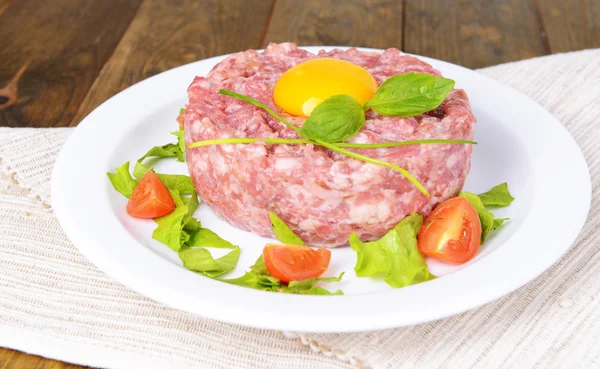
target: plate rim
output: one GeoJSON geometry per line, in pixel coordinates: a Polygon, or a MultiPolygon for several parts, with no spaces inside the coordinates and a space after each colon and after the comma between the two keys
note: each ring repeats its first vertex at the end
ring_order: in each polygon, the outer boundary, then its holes
{"type": "MultiPolygon", "coordinates": [[[[340,311],[339,307],[346,305],[364,304],[364,294],[325,298],[331,307],[319,305],[323,296],[301,296],[270,293],[229,285],[222,289],[224,283],[205,278],[196,283],[209,289],[213,294],[204,299],[194,298],[192,304],[181,291],[153,277],[151,286],[144,277],[153,268],[185,281],[201,277],[174,265],[169,265],[156,254],[148,255],[145,260],[149,264],[131,268],[124,260],[114,259],[100,248],[92,245],[102,242],[89,237],[89,223],[86,230],[78,229],[84,220],[69,212],[74,210],[82,212],[64,190],[68,186],[64,179],[69,178],[69,158],[81,149],[78,140],[102,130],[102,125],[95,123],[94,118],[117,101],[172,73],[189,68],[196,64],[213,64],[232,54],[227,54],[197,61],[163,72],[139,82],[120,92],[103,103],[82,120],[61,149],[52,172],[51,191],[54,211],[65,233],[83,255],[105,273],[133,290],[158,302],[211,319],[258,328],[285,330],[301,332],[350,332],[382,329],[422,323],[450,316],[475,308],[504,296],[529,282],[546,270],[568,251],[583,227],[588,214],[591,201],[591,180],[588,166],[578,145],[563,125],[539,104],[519,91],[467,68],[427,57],[414,55],[425,62],[447,65],[473,73],[486,83],[508,89],[510,94],[531,104],[553,124],[552,128],[564,136],[575,161],[579,160],[577,170],[581,180],[578,184],[581,196],[578,200],[581,207],[579,215],[556,243],[565,242],[566,246],[559,247],[532,262],[517,277],[508,275],[503,288],[466,297],[469,302],[461,304],[448,300],[446,309],[438,310],[424,307],[418,316],[410,319],[394,314],[390,311],[365,318],[365,314],[353,309],[340,311]],[[261,295],[261,300],[269,300],[275,309],[289,307],[287,311],[275,316],[264,314],[222,294],[219,290],[235,291],[238,300],[251,299],[261,295]],[[324,310],[311,312],[310,319],[294,320],[297,305],[306,305],[304,301],[310,301],[324,310]],[[586,172],[581,172],[582,162],[586,172]],[[224,301],[230,305],[223,306],[224,301]]],[[[451,275],[426,283],[433,288],[450,288],[451,275]]],[[[401,290],[392,290],[383,292],[375,292],[367,295],[381,295],[374,299],[380,302],[392,297],[401,290]]],[[[477,262],[464,269],[476,274],[487,263],[477,262]]],[[[404,297],[419,296],[414,288],[422,285],[402,288],[404,297]]],[[[303,47],[312,52],[317,50],[350,47],[332,46],[303,47]]],[[[124,229],[117,235],[123,240],[136,243],[140,246],[138,241],[123,233],[124,229]]],[[[368,51],[383,51],[379,49],[356,48],[368,51]]],[[[132,250],[128,255],[137,255],[132,250]]],[[[493,253],[503,251],[501,247],[493,253]]],[[[103,174],[103,169],[95,168],[103,174]]]]}

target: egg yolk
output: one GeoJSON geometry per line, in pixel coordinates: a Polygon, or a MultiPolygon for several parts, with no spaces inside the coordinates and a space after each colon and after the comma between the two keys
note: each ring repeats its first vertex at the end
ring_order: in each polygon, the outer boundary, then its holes
{"type": "Polygon", "coordinates": [[[373,77],[366,69],[347,61],[330,58],[317,58],[299,64],[286,71],[279,79],[275,85],[273,94],[274,102],[283,110],[291,115],[304,116],[309,116],[314,108],[324,100],[332,96],[343,94],[353,97],[362,105],[371,99],[378,87],[377,83],[373,77]]]}

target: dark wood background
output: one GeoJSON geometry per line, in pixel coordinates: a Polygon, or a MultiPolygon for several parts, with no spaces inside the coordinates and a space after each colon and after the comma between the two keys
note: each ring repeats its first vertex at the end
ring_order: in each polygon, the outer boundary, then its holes
{"type": "MultiPolygon", "coordinates": [[[[58,127],[75,126],[98,105],[126,87],[165,70],[201,59],[251,48],[262,48],[269,42],[293,41],[301,45],[347,45],[380,48],[395,47],[407,52],[433,57],[472,68],[477,68],[554,53],[600,47],[600,0],[171,0],[13,0],[0,0],[0,88],[7,86],[0,93],[0,126],[19,127],[58,127]]],[[[0,348],[0,369],[57,369],[79,367],[0,348]]]]}

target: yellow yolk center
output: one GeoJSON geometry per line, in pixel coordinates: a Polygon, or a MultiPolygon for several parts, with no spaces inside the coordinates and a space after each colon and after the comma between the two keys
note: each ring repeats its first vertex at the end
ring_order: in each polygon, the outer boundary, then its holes
{"type": "Polygon", "coordinates": [[[347,61],[330,58],[318,58],[301,63],[286,71],[279,79],[275,85],[273,94],[274,102],[283,110],[291,115],[304,116],[309,116],[314,108],[324,100],[332,96],[343,94],[353,97],[362,105],[371,99],[378,87],[377,83],[373,77],[366,69],[347,61]]]}

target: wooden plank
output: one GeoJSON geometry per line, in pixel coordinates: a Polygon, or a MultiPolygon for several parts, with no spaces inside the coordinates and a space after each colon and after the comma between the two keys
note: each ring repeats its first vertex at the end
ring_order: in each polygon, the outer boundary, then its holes
{"type": "Polygon", "coordinates": [[[590,48],[596,48],[600,47],[600,1],[596,0],[537,0],[536,2],[546,31],[549,45],[552,53],[565,52],[590,48]]]}
{"type": "Polygon", "coordinates": [[[347,45],[379,48],[402,47],[403,15],[403,2],[398,0],[308,0],[304,1],[290,0],[277,0],[266,36],[265,42],[278,42],[291,41],[301,45],[347,45]]]}
{"type": "Polygon", "coordinates": [[[174,3],[166,1],[152,0],[143,2],[136,17],[98,78],[71,124],[76,125],[98,105],[123,89],[141,80],[174,67],[209,57],[259,47],[271,10],[271,1],[261,0],[185,0],[174,3]]]}
{"type": "Polygon", "coordinates": [[[11,0],[0,0],[0,15],[7,9],[11,2],[11,0]]]}
{"type": "Polygon", "coordinates": [[[137,10],[140,0],[117,0],[113,1],[95,0],[76,2],[69,0],[40,1],[34,0],[12,1],[0,16],[0,39],[2,43],[0,50],[0,87],[6,86],[23,66],[30,62],[22,77],[14,84],[19,87],[16,102],[0,111],[0,126],[34,126],[43,127],[64,126],[70,123],[81,102],[137,10]]]}
{"type": "Polygon", "coordinates": [[[84,369],[85,367],[66,363],[54,360],[43,358],[39,356],[31,355],[10,349],[0,348],[0,369],[21,369],[25,368],[38,369],[84,369]]]}
{"type": "Polygon", "coordinates": [[[471,68],[476,68],[543,55],[549,52],[544,42],[541,32],[541,26],[532,0],[499,0],[495,1],[467,0],[454,1],[440,0],[408,0],[406,4],[405,27],[405,51],[444,60],[471,68]]]}

